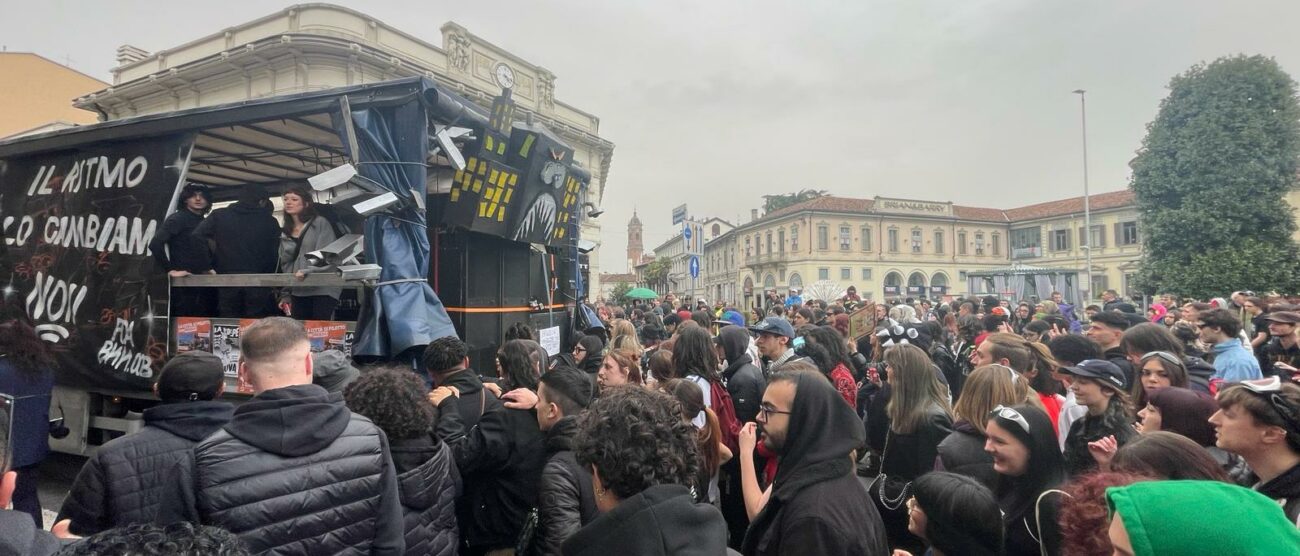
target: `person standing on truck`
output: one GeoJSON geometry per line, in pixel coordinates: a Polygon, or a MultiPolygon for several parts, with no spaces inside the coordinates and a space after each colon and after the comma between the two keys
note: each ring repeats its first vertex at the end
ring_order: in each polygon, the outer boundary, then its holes
{"type": "MultiPolygon", "coordinates": [[[[272,214],[273,208],[265,188],[259,184],[247,184],[240,190],[237,202],[231,206],[216,210],[195,229],[193,234],[208,241],[214,255],[214,268],[217,274],[276,273],[279,228],[272,214]]],[[[224,318],[253,318],[271,314],[271,289],[262,287],[223,287],[218,289],[218,316],[224,318]]]]}
{"type": "Polygon", "coordinates": [[[11,468],[18,473],[12,498],[13,509],[30,515],[38,529],[43,527],[42,510],[38,496],[38,466],[49,453],[48,437],[50,433],[49,410],[53,386],[53,359],[45,344],[26,320],[21,308],[8,306],[10,318],[0,325],[0,393],[13,396],[10,448],[11,468]]]}
{"type": "MultiPolygon", "coordinates": [[[[299,281],[318,268],[308,263],[307,254],[325,247],[337,239],[333,226],[325,217],[318,215],[310,189],[303,185],[293,185],[283,195],[283,221],[279,244],[279,267],[281,273],[293,273],[299,281]]],[[[302,320],[331,320],[342,292],[342,288],[314,287],[299,286],[280,290],[277,307],[286,315],[302,320]]]]}
{"type": "MultiPolygon", "coordinates": [[[[161,228],[150,242],[149,247],[159,266],[166,271],[170,277],[181,277],[193,274],[207,274],[213,272],[212,257],[206,241],[193,234],[211,208],[212,203],[210,191],[204,186],[196,184],[187,184],[180,193],[177,210],[165,219],[161,228]]],[[[177,288],[172,291],[170,301],[170,314],[177,316],[208,316],[213,313],[215,302],[213,291],[208,288],[177,288]]]]}
{"type": "Polygon", "coordinates": [[[151,523],[157,519],[162,498],[171,494],[173,487],[163,480],[175,464],[187,461],[189,452],[195,444],[218,430],[230,420],[233,410],[232,404],[217,401],[224,389],[224,366],[221,358],[206,352],[192,351],[178,354],[169,360],[163,368],[153,389],[162,403],[143,412],[144,427],[137,433],[115,439],[104,445],[84,464],[73,483],[56,520],[72,519],[70,532],[84,536],[135,523],[151,523]]]}

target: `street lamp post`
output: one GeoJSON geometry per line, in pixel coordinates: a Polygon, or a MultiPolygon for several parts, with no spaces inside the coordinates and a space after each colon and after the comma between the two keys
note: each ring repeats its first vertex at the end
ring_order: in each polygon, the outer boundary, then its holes
{"type": "Polygon", "coordinates": [[[1082,149],[1083,159],[1084,212],[1085,220],[1085,231],[1081,247],[1085,253],[1086,266],[1085,277],[1086,292],[1091,300],[1092,274],[1091,231],[1091,221],[1089,192],[1086,113],[1086,90],[1078,89],[1072,92],[1080,96],[1081,108],[1082,149]]]}

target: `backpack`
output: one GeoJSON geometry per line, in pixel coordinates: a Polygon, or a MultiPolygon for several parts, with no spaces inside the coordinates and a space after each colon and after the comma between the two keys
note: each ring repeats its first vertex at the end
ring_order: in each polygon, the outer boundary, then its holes
{"type": "Polygon", "coordinates": [[[726,387],[718,381],[710,381],[710,406],[718,420],[721,431],[722,443],[734,454],[739,454],[738,440],[740,428],[740,424],[736,416],[732,399],[726,387]]]}

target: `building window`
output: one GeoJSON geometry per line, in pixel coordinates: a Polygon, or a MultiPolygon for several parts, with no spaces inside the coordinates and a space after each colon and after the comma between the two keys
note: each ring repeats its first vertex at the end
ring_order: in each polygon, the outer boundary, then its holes
{"type": "Polygon", "coordinates": [[[783,269],[779,271],[779,281],[783,283],[787,282],[786,281],[786,271],[783,269]]]}
{"type": "Polygon", "coordinates": [[[750,238],[747,236],[745,239],[745,255],[747,258],[752,256],[752,247],[750,238]]]}
{"type": "Polygon", "coordinates": [[[818,280],[829,280],[829,268],[818,268],[818,280]]]}
{"type": "Polygon", "coordinates": [[[761,236],[756,234],[754,237],[755,250],[757,256],[762,254],[762,247],[761,236]]]}
{"type": "Polygon", "coordinates": [[[861,233],[861,251],[870,251],[872,243],[871,228],[869,227],[862,227],[860,231],[861,233]]]}
{"type": "Polygon", "coordinates": [[[872,272],[870,268],[861,268],[861,274],[862,280],[871,280],[872,272]]]}
{"type": "Polygon", "coordinates": [[[1124,246],[1131,245],[1135,245],[1139,243],[1139,235],[1136,221],[1130,221],[1117,224],[1119,230],[1117,234],[1118,245],[1124,246]]]}
{"type": "Polygon", "coordinates": [[[786,248],[785,243],[785,233],[784,229],[778,230],[778,252],[784,253],[786,248]]]}
{"type": "Polygon", "coordinates": [[[936,230],[934,233],[935,254],[944,254],[944,234],[942,230],[936,230]]]}
{"type": "Polygon", "coordinates": [[[975,232],[975,255],[980,256],[984,255],[985,248],[984,235],[982,232],[975,232]]]}
{"type": "Polygon", "coordinates": [[[774,251],[773,244],[773,237],[771,231],[767,231],[766,234],[766,242],[767,252],[770,256],[774,251]]]}
{"type": "Polygon", "coordinates": [[[1123,295],[1127,297],[1132,297],[1135,293],[1134,291],[1136,279],[1136,274],[1128,273],[1123,275],[1123,295]]]}
{"type": "Polygon", "coordinates": [[[712,225],[712,237],[716,237],[721,234],[720,229],[720,225],[716,223],[712,225]]]}
{"type": "Polygon", "coordinates": [[[840,226],[839,231],[840,250],[849,250],[851,246],[850,226],[840,226]]]}
{"type": "Polygon", "coordinates": [[[922,252],[922,232],[919,228],[911,230],[911,251],[914,253],[918,253],[922,252]]]}
{"type": "Polygon", "coordinates": [[[966,232],[957,232],[957,253],[960,255],[967,255],[967,236],[966,232]]]}
{"type": "Polygon", "coordinates": [[[791,250],[797,252],[799,248],[798,242],[799,238],[798,231],[799,233],[799,226],[794,224],[791,228],[791,250]]]}
{"type": "Polygon", "coordinates": [[[1000,256],[1001,246],[1000,234],[994,232],[991,236],[991,242],[992,254],[995,256],[1000,256]]]}
{"type": "Polygon", "coordinates": [[[820,225],[817,229],[818,238],[817,239],[819,250],[828,250],[828,227],[824,225],[820,225]]]}
{"type": "Polygon", "coordinates": [[[1092,275],[1092,289],[1089,293],[1091,297],[1098,298],[1098,292],[1103,292],[1108,289],[1109,289],[1108,276],[1103,273],[1096,273],[1092,275]]]}
{"type": "Polygon", "coordinates": [[[889,229],[888,232],[888,243],[890,252],[898,252],[899,248],[899,235],[897,229],[889,229]]]}
{"type": "Polygon", "coordinates": [[[1054,230],[1052,234],[1052,247],[1053,251],[1066,251],[1070,249],[1070,235],[1069,230],[1054,230]]]}
{"type": "Polygon", "coordinates": [[[1041,243],[1041,227],[1033,227],[1011,230],[1010,243],[1012,259],[1029,258],[1038,257],[1042,256],[1041,243]]]}
{"type": "Polygon", "coordinates": [[[851,268],[847,267],[842,267],[840,272],[841,280],[851,280],[851,268]]]}
{"type": "MultiPolygon", "coordinates": [[[[1087,247],[1094,249],[1105,248],[1105,225],[1092,225],[1090,234],[1087,239],[1087,247]]],[[[1079,228],[1080,242],[1084,241],[1084,228],[1079,228]]]]}

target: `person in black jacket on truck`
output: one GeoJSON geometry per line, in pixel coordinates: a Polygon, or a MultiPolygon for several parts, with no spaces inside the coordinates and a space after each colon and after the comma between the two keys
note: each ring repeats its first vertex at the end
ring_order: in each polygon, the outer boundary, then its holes
{"type": "MultiPolygon", "coordinates": [[[[216,210],[194,229],[193,235],[208,241],[213,252],[214,268],[217,274],[273,273],[277,272],[280,227],[273,217],[273,206],[264,187],[258,184],[242,186],[236,204],[216,210]]],[[[218,287],[218,316],[225,318],[251,318],[274,314],[271,289],[255,287],[218,287]]]]}
{"type": "Polygon", "coordinates": [[[70,488],[56,522],[71,518],[70,532],[83,536],[134,523],[151,523],[157,518],[162,498],[173,490],[163,479],[177,463],[187,461],[190,449],[198,442],[218,430],[230,420],[233,410],[232,404],[216,400],[223,391],[224,371],[222,362],[217,356],[204,352],[186,352],[174,356],[163,368],[154,389],[162,403],[143,412],[144,426],[139,432],[116,439],[102,446],[83,466],[70,488]]]}
{"type": "MultiPolygon", "coordinates": [[[[193,274],[205,274],[213,272],[212,256],[206,240],[192,232],[204,221],[204,216],[211,210],[212,202],[210,193],[206,187],[194,183],[184,186],[179,196],[177,210],[165,219],[162,225],[149,244],[149,248],[160,268],[168,273],[169,277],[181,277],[193,274]]],[[[175,316],[210,316],[215,308],[215,292],[207,288],[177,288],[172,291],[170,299],[171,314],[175,316]]]]}

